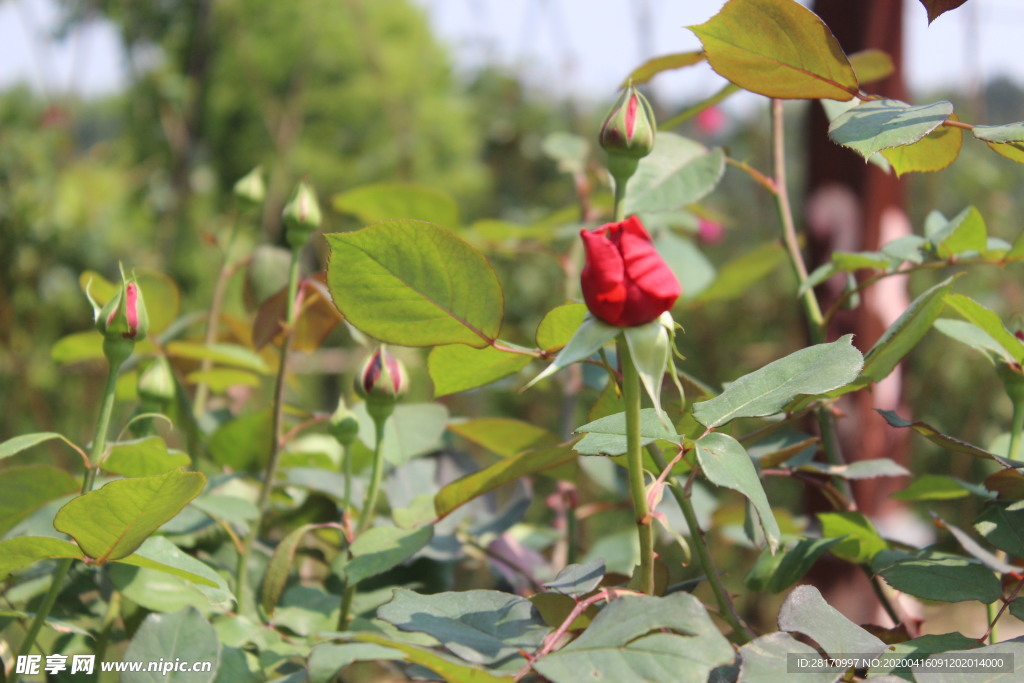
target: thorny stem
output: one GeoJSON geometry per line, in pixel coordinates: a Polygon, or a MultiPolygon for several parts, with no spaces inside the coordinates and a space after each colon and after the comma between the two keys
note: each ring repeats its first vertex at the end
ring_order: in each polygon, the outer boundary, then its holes
{"type": "Polygon", "coordinates": [[[267,513],[270,498],[273,490],[282,447],[281,431],[283,422],[285,383],[287,372],[287,361],[292,342],[297,306],[299,271],[299,249],[293,249],[289,273],[285,328],[276,380],[272,418],[270,453],[262,484],[257,502],[258,516],[253,522],[244,540],[236,572],[236,589],[239,599],[240,613],[251,614],[256,610],[252,593],[248,589],[248,571],[249,559],[267,513]]]}
{"type": "MultiPolygon", "coordinates": [[[[994,617],[990,617],[988,629],[977,641],[983,642],[987,639],[993,644],[996,642],[993,635],[998,621],[1009,606],[1017,597],[1024,586],[1024,577],[1018,581],[1016,586],[1009,596],[1002,598],[1002,605],[994,617]]],[[[987,606],[991,608],[992,602],[987,606]]]]}
{"type": "Polygon", "coordinates": [[[610,602],[616,598],[635,593],[625,589],[607,588],[601,590],[594,595],[579,601],[555,631],[546,636],[541,647],[529,660],[515,676],[514,680],[519,681],[529,674],[534,662],[551,653],[568,631],[572,624],[588,609],[599,602],[606,601],[610,602]]]}
{"type": "MultiPolygon", "coordinates": [[[[747,642],[753,639],[754,635],[742,622],[713,562],[707,542],[698,520],[690,498],[690,489],[687,485],[684,490],[676,486],[669,487],[683,514],[690,532],[690,540],[718,605],[720,615],[734,630],[733,639],[741,643],[747,642]]],[[[649,446],[648,451],[655,463],[663,471],[669,466],[657,448],[649,446]]]]}
{"type": "MultiPolygon", "coordinates": [[[[782,100],[772,99],[773,172],[774,196],[777,210],[783,229],[783,240],[800,287],[808,280],[808,272],[800,248],[791,206],[789,200],[785,161],[784,114],[782,100]]],[[[817,417],[826,461],[833,465],[843,465],[843,459],[835,429],[834,416],[828,408],[818,408],[817,417]]],[[[826,340],[826,323],[813,290],[808,286],[801,298],[812,344],[820,344],[826,340]]],[[[852,489],[847,481],[836,478],[836,485],[852,500],[852,489]]]]}
{"type": "Polygon", "coordinates": [[[621,361],[622,377],[623,401],[625,407],[627,448],[626,458],[628,469],[630,490],[639,540],[640,552],[640,584],[642,592],[652,596],[654,589],[654,565],[653,528],[650,517],[650,510],[647,502],[641,446],[640,421],[641,405],[640,378],[632,359],[625,338],[620,336],[617,343],[618,353],[621,361]]]}
{"type": "MultiPolygon", "coordinates": [[[[89,456],[88,465],[85,470],[81,492],[83,496],[92,490],[97,470],[106,449],[107,435],[115,401],[117,380],[120,368],[126,357],[119,359],[109,360],[108,371],[96,430],[89,456]]],[[[74,562],[74,558],[65,558],[60,561],[54,573],[49,589],[38,609],[19,650],[19,656],[27,655],[31,650],[41,629],[54,605],[61,589],[62,585],[74,562]]]]}

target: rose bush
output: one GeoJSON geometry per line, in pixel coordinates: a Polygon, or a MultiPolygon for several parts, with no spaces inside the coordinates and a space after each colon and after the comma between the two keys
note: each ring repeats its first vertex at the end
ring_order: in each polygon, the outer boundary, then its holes
{"type": "Polygon", "coordinates": [[[623,221],[603,225],[596,229],[581,231],[586,253],[586,263],[581,275],[582,291],[586,305],[592,314],[606,323],[619,327],[630,327],[649,323],[671,308],[681,294],[681,287],[676,277],[658,253],[646,229],[635,215],[623,221]]]}

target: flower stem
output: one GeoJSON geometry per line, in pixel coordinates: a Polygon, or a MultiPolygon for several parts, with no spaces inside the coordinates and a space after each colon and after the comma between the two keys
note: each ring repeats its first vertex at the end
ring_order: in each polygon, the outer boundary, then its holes
{"type": "MultiPolygon", "coordinates": [[[[115,401],[117,380],[120,368],[127,356],[111,358],[108,362],[108,370],[101,407],[97,423],[97,427],[83,479],[82,494],[86,494],[92,490],[97,470],[106,449],[107,435],[115,401]]],[[[48,591],[40,605],[21,645],[18,655],[27,655],[31,650],[40,631],[55,603],[63,583],[74,561],[73,557],[61,560],[55,571],[48,591]]]]}
{"type": "MultiPolygon", "coordinates": [[[[773,174],[774,196],[777,211],[783,230],[783,240],[792,266],[801,288],[808,279],[808,271],[801,252],[792,211],[788,195],[788,185],[785,161],[784,113],[782,100],[772,99],[773,174]]],[[[818,408],[817,414],[823,449],[827,463],[833,465],[843,465],[844,461],[836,433],[833,414],[826,408],[818,408]]],[[[812,288],[807,288],[801,298],[812,344],[819,344],[826,341],[826,322],[812,288]]],[[[835,483],[848,499],[853,500],[852,490],[848,481],[835,477],[835,483]]]]}
{"type": "Polygon", "coordinates": [[[627,447],[626,457],[629,476],[629,484],[638,534],[640,550],[640,589],[647,594],[654,594],[654,563],[653,532],[647,500],[641,448],[640,420],[641,404],[640,378],[629,351],[627,341],[621,335],[617,342],[618,353],[621,360],[623,399],[626,417],[627,447]]]}
{"type": "Polygon", "coordinates": [[[1022,435],[1022,431],[1024,431],[1024,400],[1015,400],[1013,404],[1012,422],[1010,436],[1010,442],[1007,457],[1014,460],[1019,460],[1021,455],[1022,435]]]}
{"type": "Polygon", "coordinates": [[[356,538],[368,528],[373,519],[383,475],[383,455],[381,446],[384,434],[385,419],[374,419],[375,431],[375,442],[371,478],[358,523],[356,529],[356,538]]]}
{"type": "Polygon", "coordinates": [[[236,574],[236,588],[240,613],[247,615],[255,613],[255,603],[254,596],[248,587],[248,567],[251,554],[262,527],[276,479],[281,450],[281,442],[284,406],[285,381],[287,373],[287,363],[292,341],[296,314],[299,274],[299,249],[293,249],[289,273],[288,290],[286,301],[286,318],[284,338],[282,343],[276,380],[272,418],[270,453],[262,484],[257,502],[258,516],[253,522],[243,542],[242,551],[239,556],[236,574]]]}
{"type": "MultiPolygon", "coordinates": [[[[671,486],[667,489],[672,493],[683,514],[690,532],[691,543],[718,604],[720,616],[734,629],[733,639],[740,643],[747,642],[754,637],[739,617],[731,598],[714,565],[707,542],[698,520],[690,498],[690,486],[683,487],[671,486]]],[[[658,467],[664,471],[669,466],[657,448],[649,447],[648,451],[658,467]]]]}

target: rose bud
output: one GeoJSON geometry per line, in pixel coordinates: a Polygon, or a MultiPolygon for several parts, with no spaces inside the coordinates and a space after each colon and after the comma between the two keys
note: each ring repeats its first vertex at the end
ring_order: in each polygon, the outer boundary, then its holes
{"type": "Polygon", "coordinates": [[[262,166],[257,166],[236,182],[233,188],[233,194],[245,203],[252,205],[259,205],[264,201],[266,194],[266,187],[263,175],[262,166]]]}
{"type": "Polygon", "coordinates": [[[650,105],[644,96],[630,83],[612,109],[601,128],[599,136],[599,141],[603,149],[611,156],[621,156],[638,159],[648,155],[654,147],[655,135],[655,119],[650,105]]]}
{"type": "Polygon", "coordinates": [[[636,216],[632,216],[621,222],[606,224],[594,230],[581,230],[586,254],[586,262],[581,274],[581,286],[585,302],[590,312],[600,320],[617,327],[631,327],[649,323],[671,308],[681,293],[681,287],[674,274],[657,252],[649,234],[636,216]]]}
{"type": "Polygon", "coordinates": [[[376,420],[386,419],[391,413],[397,400],[407,392],[408,378],[403,364],[383,347],[380,347],[363,362],[355,381],[355,389],[358,395],[366,400],[368,413],[376,420]]]}
{"type": "Polygon", "coordinates": [[[706,244],[712,245],[720,243],[725,238],[725,230],[722,224],[716,221],[704,218],[700,218],[698,222],[697,236],[700,241],[706,244]]]}
{"type": "Polygon", "coordinates": [[[109,340],[127,339],[135,342],[143,340],[147,335],[149,327],[149,320],[141,290],[134,278],[126,279],[122,272],[122,286],[114,296],[99,312],[96,319],[96,328],[109,340]]]}
{"type": "Polygon", "coordinates": [[[337,408],[328,421],[328,432],[343,446],[350,446],[357,438],[359,431],[359,424],[355,415],[347,406],[343,398],[340,398],[337,408]]]}
{"type": "Polygon", "coordinates": [[[315,192],[305,181],[299,183],[291,200],[284,208],[282,216],[286,227],[286,238],[289,245],[294,249],[299,249],[306,244],[311,234],[319,228],[322,218],[320,207],[315,192]]]}

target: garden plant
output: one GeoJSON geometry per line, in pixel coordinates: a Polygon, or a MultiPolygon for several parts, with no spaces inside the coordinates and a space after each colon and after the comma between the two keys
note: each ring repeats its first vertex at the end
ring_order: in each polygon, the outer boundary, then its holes
{"type": "MultiPolygon", "coordinates": [[[[0,614],[0,680],[361,681],[705,681],[1008,680],[1024,668],[1024,638],[1000,639],[1000,623],[1024,613],[1024,370],[1024,335],[961,288],[979,271],[1017,277],[1024,257],[1024,231],[996,238],[974,206],[950,217],[933,210],[917,231],[869,252],[833,252],[825,264],[810,270],[787,176],[787,100],[821,101],[830,120],[829,138],[897,175],[949,168],[965,145],[987,146],[1002,164],[1024,163],[1024,123],[960,120],[949,101],[914,104],[872,95],[871,86],[893,69],[888,56],[876,50],[845,54],[823,21],[794,0],[730,0],[707,22],[690,28],[704,49],[661,57],[636,68],[592,142],[561,132],[543,146],[580,202],[527,225],[496,219],[463,224],[455,201],[438,189],[398,182],[332,189],[328,206],[310,181],[299,179],[280,216],[284,246],[254,245],[239,236],[264,210],[266,174],[258,167],[234,184],[234,220],[214,240],[223,253],[213,299],[202,313],[181,312],[179,287],[167,275],[112,262],[113,281],[96,272],[81,273],[82,305],[93,305],[95,325],[58,341],[56,360],[106,364],[106,379],[90,433],[27,432],[0,445],[0,575],[5,589],[0,614]],[[911,474],[886,454],[843,452],[843,398],[873,389],[937,333],[956,340],[963,355],[982,353],[1001,382],[1013,411],[998,447],[981,447],[892,410],[882,413],[888,424],[972,464],[973,481],[938,471],[914,476],[899,496],[936,529],[936,544],[921,548],[885,536],[857,506],[851,481],[911,474]],[[797,311],[806,344],[745,374],[704,378],[699,348],[679,353],[693,305],[713,305],[726,313],[780,263],[793,273],[776,306],[797,311]],[[773,202],[775,239],[709,275],[695,235],[726,172],[773,202]],[[672,131],[740,90],[760,95],[770,119],[771,164],[765,168],[672,131]],[[934,276],[876,342],[862,353],[850,335],[828,338],[833,319],[881,281],[909,273],[934,276]],[[661,122],[638,88],[658,74],[706,62],[725,80],[719,93],[661,122]],[[823,561],[861,573],[882,609],[880,624],[855,624],[831,605],[807,573],[823,561]],[[342,368],[330,403],[315,404],[296,365],[334,339],[342,368]],[[907,605],[964,603],[982,629],[935,630],[907,605]],[[513,301],[525,285],[517,266],[530,259],[545,265],[528,273],[564,301],[550,310],[525,311],[513,301]],[[244,275],[253,307],[247,317],[223,310],[230,282],[244,275]],[[71,470],[29,458],[46,442],[64,443],[77,458],[71,470]],[[826,502],[821,510],[773,500],[772,479],[826,502]],[[972,529],[942,518],[935,501],[956,501],[977,510],[972,529]],[[839,275],[848,284],[835,305],[821,306],[814,287],[839,275]],[[157,662],[163,671],[101,672],[103,662],[157,662]],[[365,226],[340,233],[329,226],[341,214],[365,226]]],[[[922,0],[932,19],[964,3],[922,0]]]]}

